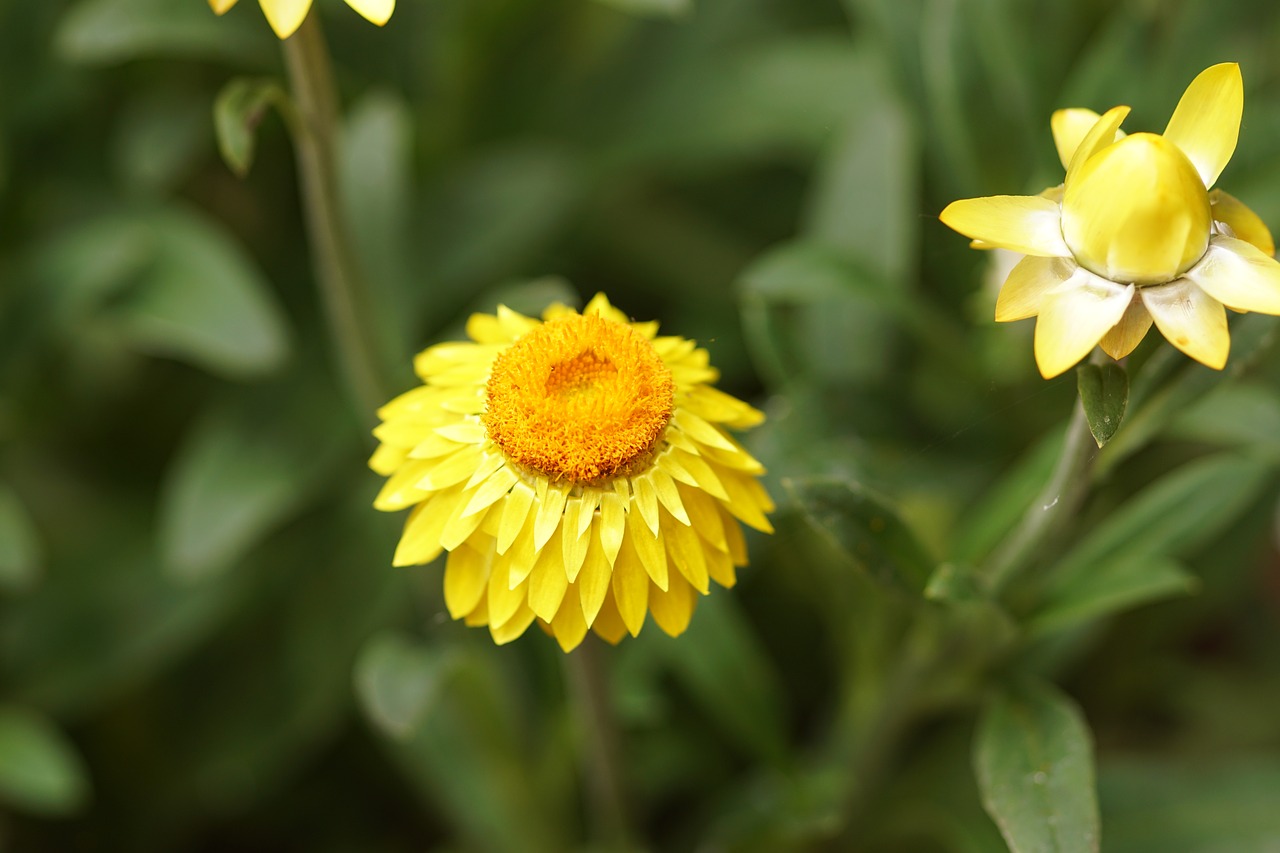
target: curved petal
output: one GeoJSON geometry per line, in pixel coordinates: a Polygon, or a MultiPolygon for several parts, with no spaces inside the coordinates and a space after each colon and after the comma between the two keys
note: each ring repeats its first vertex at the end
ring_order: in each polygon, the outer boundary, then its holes
{"type": "Polygon", "coordinates": [[[1060,222],[1060,207],[1056,202],[1037,196],[993,196],[954,201],[941,212],[940,218],[943,223],[962,234],[990,246],[1009,249],[1023,254],[1066,258],[1071,254],[1062,237],[1060,222]]]}
{"type": "Polygon", "coordinates": [[[1035,316],[1040,312],[1041,303],[1046,295],[1071,277],[1077,268],[1074,262],[1068,259],[1027,256],[1022,259],[1010,272],[999,293],[995,310],[995,321],[1008,322],[1035,316]]]}
{"type": "Polygon", "coordinates": [[[366,19],[380,26],[385,24],[391,16],[395,7],[395,0],[346,0],[347,4],[366,19]]]}
{"type": "Polygon", "coordinates": [[[1105,334],[1100,342],[1100,346],[1108,355],[1117,360],[1124,358],[1132,352],[1144,338],[1153,323],[1152,317],[1139,297],[1135,296],[1131,301],[1120,321],[1105,334]]]}
{"type": "Polygon", "coordinates": [[[1183,275],[1216,300],[1237,311],[1252,311],[1275,315],[1280,314],[1280,262],[1262,252],[1249,242],[1219,235],[1213,239],[1203,259],[1183,275]]]}
{"type": "Polygon", "coordinates": [[[1192,358],[1214,369],[1221,369],[1227,361],[1230,343],[1225,310],[1222,303],[1215,299],[1190,280],[1181,279],[1164,285],[1145,287],[1140,290],[1143,301],[1161,332],[1174,346],[1192,358]]]}
{"type": "Polygon", "coordinates": [[[1168,139],[1178,145],[1191,161],[1207,187],[1211,187],[1234,153],[1243,109],[1243,83],[1238,63],[1220,63],[1201,72],[1186,89],[1163,134],[1168,139]]]}
{"type": "Polygon", "coordinates": [[[292,35],[305,18],[311,6],[311,0],[260,0],[260,4],[269,23],[280,39],[285,39],[292,35]]]}
{"type": "Polygon", "coordinates": [[[222,15],[232,7],[233,7],[238,0],[209,0],[209,4],[213,11],[218,15],[222,15]]]}
{"type": "Polygon", "coordinates": [[[1043,377],[1049,379],[1062,373],[1080,361],[1123,316],[1134,294],[1134,285],[1119,285],[1078,268],[1072,278],[1043,297],[1035,332],[1034,348],[1036,361],[1043,377]]]}
{"type": "Polygon", "coordinates": [[[1214,189],[1209,194],[1213,221],[1227,225],[1231,232],[1228,236],[1232,236],[1252,244],[1268,256],[1275,256],[1275,246],[1273,238],[1268,228],[1257,214],[1241,201],[1219,189],[1214,189]]]}
{"type": "MultiPolygon", "coordinates": [[[[1051,118],[1051,129],[1058,154],[1064,169],[1068,168],[1075,152],[1081,143],[1100,118],[1099,114],[1087,108],[1069,108],[1055,111],[1051,118]]],[[[1117,141],[1125,136],[1124,131],[1116,129],[1113,140],[1117,141]]]]}
{"type": "Polygon", "coordinates": [[[1118,138],[1120,125],[1130,112],[1130,107],[1117,105],[1103,114],[1076,148],[1068,165],[1064,186],[1071,183],[1083,164],[1096,153],[1114,143],[1118,138]]]}

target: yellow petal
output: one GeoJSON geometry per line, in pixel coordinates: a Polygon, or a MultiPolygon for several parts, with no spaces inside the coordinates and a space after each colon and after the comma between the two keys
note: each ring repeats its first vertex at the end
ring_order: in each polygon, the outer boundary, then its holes
{"type": "Polygon", "coordinates": [[[693,587],[705,595],[709,590],[709,576],[706,565],[702,542],[695,531],[690,527],[679,523],[664,513],[663,518],[663,535],[669,556],[669,560],[693,587]]]}
{"type": "Polygon", "coordinates": [[[607,642],[616,646],[628,633],[627,627],[623,621],[613,595],[609,594],[606,598],[600,611],[590,629],[607,642]]]}
{"type": "Polygon", "coordinates": [[[567,652],[571,651],[579,645],[585,637],[588,627],[583,615],[581,604],[575,589],[571,594],[566,594],[557,614],[551,622],[552,631],[563,651],[567,652]]]}
{"type": "Polygon", "coordinates": [[[632,543],[626,541],[614,565],[611,584],[618,611],[629,633],[636,636],[642,628],[647,611],[650,579],[632,543]]]}
{"type": "Polygon", "coordinates": [[[392,14],[395,7],[395,0],[346,0],[347,4],[366,19],[380,26],[385,24],[392,14]]]}
{"type": "Polygon", "coordinates": [[[560,556],[560,531],[558,530],[548,546],[539,553],[532,570],[528,577],[528,598],[530,606],[538,616],[546,621],[552,621],[562,606],[568,586],[568,581],[560,556]]]}
{"type": "MultiPolygon", "coordinates": [[[[1069,108],[1055,111],[1051,118],[1051,128],[1056,148],[1064,169],[1068,168],[1076,150],[1100,118],[1099,114],[1087,108],[1069,108]]],[[[1116,129],[1112,141],[1116,141],[1125,136],[1123,131],[1116,129]]]]}
{"type": "Polygon", "coordinates": [[[212,9],[216,14],[221,15],[234,6],[237,0],[209,0],[209,3],[212,9]]]}
{"type": "Polygon", "coordinates": [[[1071,253],[1062,237],[1059,204],[1039,196],[993,196],[960,200],[951,203],[940,214],[941,221],[961,234],[989,245],[1031,255],[1057,257],[1067,257],[1071,253]]]}
{"type": "Polygon", "coordinates": [[[1120,321],[1105,334],[1099,343],[1102,349],[1113,358],[1118,360],[1130,354],[1144,338],[1153,322],[1140,297],[1134,297],[1131,301],[1120,321]]]}
{"type": "Polygon", "coordinates": [[[1243,108],[1243,83],[1238,63],[1224,63],[1212,66],[1199,74],[1186,89],[1164,132],[1164,137],[1175,143],[1192,162],[1207,188],[1211,187],[1232,156],[1236,147],[1243,108]]]}
{"type": "Polygon", "coordinates": [[[1226,236],[1232,236],[1252,244],[1269,257],[1275,255],[1275,246],[1273,238],[1269,230],[1258,215],[1241,201],[1219,189],[1214,189],[1209,194],[1213,221],[1226,225],[1231,230],[1226,236]]]}
{"type": "Polygon", "coordinates": [[[446,563],[444,579],[444,592],[445,602],[452,618],[457,619],[473,611],[485,593],[489,577],[490,563],[489,557],[467,546],[463,546],[450,553],[446,563]]]}
{"type": "Polygon", "coordinates": [[[995,312],[995,321],[1000,322],[1014,321],[1038,315],[1045,295],[1071,277],[1077,266],[1068,259],[1025,256],[1013,269],[999,292],[995,312]]]}
{"type": "Polygon", "coordinates": [[[605,558],[598,536],[592,532],[588,534],[589,546],[584,563],[575,585],[578,589],[583,614],[589,626],[594,621],[602,606],[609,589],[613,570],[605,558]]]}
{"type": "Polygon", "coordinates": [[[1126,106],[1114,107],[1103,114],[1077,147],[1068,166],[1064,187],[1070,183],[1083,165],[1093,155],[1116,142],[1120,125],[1130,112],[1130,108],[1126,106]]]}
{"type": "Polygon", "coordinates": [[[528,598],[526,589],[522,587],[511,589],[508,582],[509,574],[509,559],[493,558],[487,589],[487,603],[491,628],[503,626],[527,605],[528,598]]]}
{"type": "Polygon", "coordinates": [[[518,482],[512,489],[504,501],[497,541],[497,553],[504,554],[524,527],[535,496],[533,489],[523,482],[518,482]]]}
{"type": "Polygon", "coordinates": [[[651,581],[664,591],[668,588],[668,569],[665,549],[660,539],[651,532],[634,508],[627,515],[627,529],[626,538],[634,548],[651,581]]]}
{"type": "Polygon", "coordinates": [[[1035,333],[1034,350],[1037,364],[1043,377],[1049,380],[1077,364],[1122,317],[1134,292],[1134,285],[1123,286],[1094,276],[1083,270],[1078,270],[1072,279],[1043,299],[1035,333]]]}
{"type": "Polygon", "coordinates": [[[311,0],[260,0],[260,4],[269,23],[280,39],[286,39],[293,34],[306,16],[311,6],[311,0]]]}
{"type": "Polygon", "coordinates": [[[521,636],[533,621],[536,616],[527,605],[523,605],[514,615],[501,625],[490,624],[491,635],[496,645],[503,645],[521,636]]]}
{"type": "Polygon", "coordinates": [[[1164,285],[1143,288],[1139,291],[1146,306],[1162,334],[1177,348],[1194,359],[1214,369],[1221,369],[1227,361],[1230,343],[1225,310],[1222,304],[1192,282],[1184,279],[1164,285]]]}
{"type": "Polygon", "coordinates": [[[687,628],[696,605],[697,594],[685,579],[678,573],[672,573],[670,577],[670,588],[664,592],[655,585],[650,587],[649,598],[649,609],[659,627],[670,636],[675,637],[683,633],[687,628]]]}
{"type": "Polygon", "coordinates": [[[1275,315],[1280,314],[1280,262],[1264,254],[1250,243],[1228,237],[1215,237],[1201,262],[1186,273],[1186,277],[1219,302],[1236,311],[1252,311],[1275,315]]]}

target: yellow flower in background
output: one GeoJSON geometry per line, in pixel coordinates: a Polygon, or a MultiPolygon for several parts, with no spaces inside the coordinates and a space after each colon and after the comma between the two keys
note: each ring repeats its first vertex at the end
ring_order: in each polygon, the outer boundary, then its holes
{"type": "MultiPolygon", "coordinates": [[[[306,16],[312,4],[312,0],[259,0],[261,7],[271,26],[280,39],[286,39],[294,33],[306,16]]],[[[381,26],[387,22],[394,11],[395,0],[344,0],[348,5],[369,21],[381,26]]],[[[222,15],[236,4],[237,0],[208,0],[215,14],[222,15]]]]}
{"type": "Polygon", "coordinates": [[[423,564],[448,551],[444,580],[445,603],[452,617],[473,626],[488,626],[497,644],[515,640],[537,619],[570,652],[590,629],[612,643],[639,632],[649,612],[663,631],[675,637],[687,628],[699,594],[708,594],[711,581],[730,588],[747,556],[739,521],[765,532],[773,530],[765,516],[774,506],[757,479],[764,468],[725,431],[760,424],[762,413],[711,386],[718,376],[705,351],[683,337],[657,337],[657,322],[632,323],[600,293],[579,313],[558,303],[545,310],[542,322],[499,306],[496,315],[474,314],[466,325],[471,342],[444,343],[426,349],[414,361],[423,383],[382,408],[372,469],[389,478],[374,505],[387,512],[413,507],[393,560],[397,566],[423,564]]]}
{"type": "Polygon", "coordinates": [[[998,196],[955,201],[940,214],[944,224],[973,239],[976,248],[1002,247],[1026,255],[1012,271],[999,293],[995,320],[1005,322],[1037,316],[1034,351],[1041,374],[1048,379],[1072,367],[1098,345],[1116,360],[1133,352],[1153,323],[1174,346],[1201,363],[1219,369],[1226,365],[1230,344],[1225,308],[1280,315],[1280,268],[1270,232],[1255,213],[1234,197],[1211,188],[1234,152],[1243,109],[1243,83],[1237,63],[1223,63],[1204,70],[1186,89],[1163,134],[1125,134],[1119,129],[1130,108],[1117,106],[1101,116],[1084,109],[1059,110],[1050,123],[1066,175],[1064,184],[1034,196],[998,196]]]}

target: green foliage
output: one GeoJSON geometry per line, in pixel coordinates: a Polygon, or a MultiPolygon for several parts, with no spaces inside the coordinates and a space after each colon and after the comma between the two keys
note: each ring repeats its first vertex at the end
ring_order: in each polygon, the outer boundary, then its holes
{"type": "MultiPolygon", "coordinates": [[[[653,624],[600,655],[635,849],[943,851],[1155,851],[1268,850],[1280,843],[1276,558],[1280,452],[1280,324],[1266,315],[1231,316],[1232,354],[1224,372],[1193,364],[1153,333],[1123,364],[1085,364],[1074,380],[1042,381],[1032,361],[1031,323],[992,324],[1000,255],[973,251],[935,217],[955,197],[1039,191],[1062,180],[1047,121],[1056,107],[1133,105],[1131,130],[1159,130],[1191,76],[1212,62],[1239,60],[1246,80],[1245,126],[1220,184],[1280,228],[1280,69],[1269,3],[1020,3],[1013,0],[437,0],[400,4],[385,28],[372,27],[342,2],[317,2],[337,85],[333,184],[378,362],[396,393],[413,388],[412,354],[464,334],[468,314],[502,304],[529,314],[604,292],[627,313],[708,347],[723,388],[765,410],[767,422],[742,438],[767,467],[775,535],[750,534],[738,585],[703,598],[685,635],[670,639],[653,624]],[[1089,428],[1074,468],[1060,458],[1078,396],[1089,428]]],[[[504,647],[446,617],[441,566],[390,567],[403,516],[374,513],[367,412],[353,408],[318,282],[295,143],[304,128],[280,46],[253,0],[217,16],[201,0],[64,0],[0,6],[0,850],[604,850],[589,730],[558,647],[538,629],[504,647]]]]}

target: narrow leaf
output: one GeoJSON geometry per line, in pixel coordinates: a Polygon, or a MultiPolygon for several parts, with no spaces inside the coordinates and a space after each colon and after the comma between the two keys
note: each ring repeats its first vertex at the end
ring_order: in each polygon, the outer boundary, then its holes
{"type": "Polygon", "coordinates": [[[1032,617],[1027,626],[1030,635],[1059,630],[1161,598],[1192,593],[1199,587],[1198,579],[1177,561],[1157,555],[1121,556],[1094,567],[1091,571],[1074,575],[1069,582],[1056,589],[1051,603],[1032,617]]]}
{"type": "Polygon", "coordinates": [[[1114,435],[1120,426],[1127,406],[1129,390],[1127,373],[1120,365],[1110,362],[1100,365],[1089,363],[1080,365],[1077,369],[1078,390],[1090,430],[1099,448],[1103,447],[1114,435]]]}
{"type": "Polygon", "coordinates": [[[1096,853],[1099,848],[1099,819],[1095,785],[1091,735],[1077,705],[1047,684],[1034,684],[996,695],[986,706],[978,722],[973,758],[984,807],[998,826],[1012,853],[1096,853]]]}
{"type": "Polygon", "coordinates": [[[35,712],[16,706],[0,706],[0,802],[5,802],[21,810],[43,815],[63,815],[75,812],[86,804],[90,795],[89,781],[83,764],[74,747],[50,721],[35,712]]]}
{"type": "Polygon", "coordinates": [[[0,589],[17,590],[28,588],[36,582],[41,572],[42,550],[34,524],[17,495],[6,487],[0,485],[0,589]]]}

